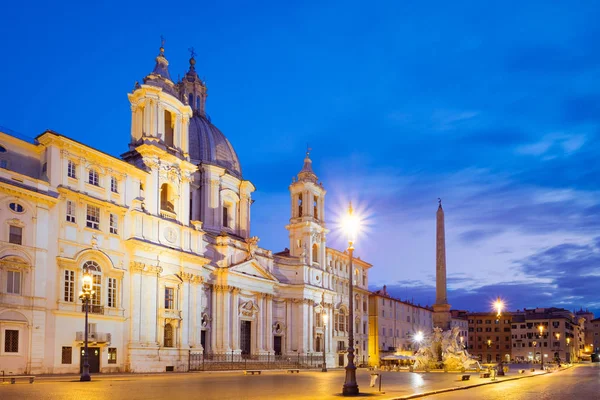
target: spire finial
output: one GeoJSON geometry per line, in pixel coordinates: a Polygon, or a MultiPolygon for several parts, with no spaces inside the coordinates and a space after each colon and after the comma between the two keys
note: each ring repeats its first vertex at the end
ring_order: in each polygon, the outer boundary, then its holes
{"type": "Polygon", "coordinates": [[[164,54],[165,48],[164,50],[165,41],[166,41],[163,35],[160,36],[161,40],[160,55],[163,56],[164,56],[164,54]]]}
{"type": "Polygon", "coordinates": [[[440,208],[442,204],[441,205],[442,201],[441,198],[438,197],[438,204],[440,208]]]}
{"type": "Polygon", "coordinates": [[[189,61],[190,65],[190,69],[191,71],[195,71],[195,64],[196,62],[195,57],[196,53],[194,47],[187,48],[189,49],[187,50],[190,51],[190,57],[189,61]]]}
{"type": "Polygon", "coordinates": [[[311,149],[313,148],[309,147],[309,143],[307,143],[307,147],[306,156],[309,157],[310,153],[313,150],[311,149]]]}

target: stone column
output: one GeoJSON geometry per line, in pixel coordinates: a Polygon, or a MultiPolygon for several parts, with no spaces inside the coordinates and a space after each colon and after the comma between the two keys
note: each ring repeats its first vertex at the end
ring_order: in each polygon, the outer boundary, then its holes
{"type": "Polygon", "coordinates": [[[308,344],[307,349],[310,353],[314,353],[314,329],[315,325],[314,316],[314,303],[311,299],[307,301],[308,317],[308,335],[307,340],[308,338],[308,344]]]}
{"type": "Polygon", "coordinates": [[[272,352],[274,351],[273,346],[273,337],[272,333],[273,321],[273,294],[266,294],[266,330],[265,334],[266,342],[266,347],[267,351],[272,352]]]}
{"type": "Polygon", "coordinates": [[[286,319],[285,346],[287,354],[292,352],[292,336],[293,314],[292,309],[295,304],[293,303],[291,299],[286,299],[286,319]]]}
{"type": "Polygon", "coordinates": [[[218,290],[216,285],[212,285],[211,290],[211,321],[210,325],[211,349],[215,352],[221,352],[222,350],[221,344],[217,342],[217,328],[218,324],[217,313],[218,294],[218,290]]]}
{"type": "Polygon", "coordinates": [[[257,319],[257,349],[259,353],[264,353],[265,349],[264,345],[265,341],[264,339],[265,323],[265,293],[258,293],[258,306],[259,308],[256,319],[257,319]]]}
{"type": "Polygon", "coordinates": [[[231,347],[233,350],[238,352],[241,351],[240,346],[240,329],[239,306],[239,297],[240,289],[233,287],[229,287],[229,293],[231,293],[231,307],[230,305],[231,329],[224,332],[227,334],[231,333],[232,338],[231,347]]]}
{"type": "Polygon", "coordinates": [[[221,310],[221,315],[223,316],[221,329],[220,329],[218,334],[221,335],[223,342],[223,351],[229,352],[232,348],[231,337],[231,320],[233,312],[232,308],[231,295],[231,287],[224,287],[222,294],[222,298],[220,310],[221,310]]]}

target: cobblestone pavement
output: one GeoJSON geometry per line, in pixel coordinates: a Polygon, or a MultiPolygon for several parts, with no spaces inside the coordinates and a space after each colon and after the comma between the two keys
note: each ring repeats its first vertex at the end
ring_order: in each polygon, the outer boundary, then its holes
{"type": "Polygon", "coordinates": [[[425,399],[442,400],[474,399],[497,400],[561,400],[565,399],[590,400],[600,400],[600,364],[585,364],[567,370],[541,376],[531,379],[516,380],[496,385],[490,385],[464,390],[455,391],[442,394],[425,397],[425,399]]]}
{"type": "MultiPolygon", "coordinates": [[[[0,399],[5,400],[19,399],[62,400],[80,399],[100,400],[185,399],[199,398],[208,400],[241,399],[251,400],[260,399],[339,399],[344,377],[344,370],[331,370],[325,374],[319,371],[302,371],[298,374],[289,374],[284,371],[265,371],[260,375],[245,375],[241,372],[211,373],[206,372],[198,373],[141,375],[126,374],[118,375],[94,375],[92,382],[80,383],[77,376],[39,377],[34,384],[24,383],[0,385],[0,399]]],[[[357,370],[357,378],[360,390],[366,395],[357,398],[372,398],[389,399],[446,388],[459,387],[490,381],[490,378],[479,378],[479,374],[471,374],[471,381],[460,381],[460,374],[438,373],[382,372],[382,389],[385,393],[381,394],[374,388],[369,387],[369,383],[371,371],[357,370]]],[[[516,387],[530,380],[526,387],[534,387],[539,380],[546,378],[543,382],[551,382],[552,378],[541,376],[493,385],[499,389],[508,385],[516,387]]],[[[578,375],[578,371],[593,367],[585,366],[546,375],[550,377],[560,374],[578,375]]],[[[454,392],[459,396],[450,398],[472,398],[464,396],[476,388],[454,392]]],[[[501,380],[517,376],[516,369],[501,380]]]]}

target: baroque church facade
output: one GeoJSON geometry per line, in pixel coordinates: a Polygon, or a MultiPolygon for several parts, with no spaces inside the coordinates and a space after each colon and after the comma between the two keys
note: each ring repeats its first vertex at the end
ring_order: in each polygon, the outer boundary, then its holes
{"type": "Polygon", "coordinates": [[[290,185],[289,249],[276,253],[258,246],[259,239],[250,235],[253,183],[244,179],[238,157],[230,142],[211,122],[205,111],[206,86],[196,73],[194,56],[182,81],[172,82],[162,46],[153,71],[127,95],[131,104],[131,134],[128,152],[117,158],[49,130],[30,142],[0,131],[0,363],[5,373],[79,373],[84,336],[84,307],[79,297],[84,270],[92,274],[94,292],[89,310],[90,366],[95,372],[188,370],[190,354],[295,355],[322,357],[325,350],[328,367],[344,365],[349,329],[354,329],[358,363],[366,362],[368,343],[368,263],[356,258],[351,273],[347,252],[328,248],[325,221],[325,190],[315,174],[308,152],[300,172],[290,185]],[[353,271],[355,287],[355,321],[349,321],[348,283],[353,271]],[[330,323],[322,323],[325,313],[330,323]]]}

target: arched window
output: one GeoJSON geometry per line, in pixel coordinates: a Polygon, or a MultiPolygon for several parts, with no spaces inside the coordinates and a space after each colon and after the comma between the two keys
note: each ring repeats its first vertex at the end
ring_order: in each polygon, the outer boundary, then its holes
{"type": "Polygon", "coordinates": [[[167,323],[164,327],[164,347],[173,347],[173,336],[174,338],[173,332],[173,328],[171,324],[167,323]]]}
{"type": "Polygon", "coordinates": [[[173,144],[174,128],[174,119],[170,111],[165,110],[164,113],[164,127],[165,135],[164,139],[165,145],[169,147],[173,147],[174,143],[173,144]]]}
{"type": "Polygon", "coordinates": [[[188,105],[191,107],[193,107],[194,103],[194,97],[192,93],[189,93],[188,96],[188,105]]]}
{"type": "Polygon", "coordinates": [[[313,216],[315,219],[319,219],[318,206],[318,196],[314,196],[313,203],[313,216]]]}
{"type": "Polygon", "coordinates": [[[200,96],[197,96],[196,101],[196,109],[199,110],[200,110],[200,96]]]}
{"type": "Polygon", "coordinates": [[[297,201],[298,213],[298,217],[301,217],[303,213],[302,200],[302,194],[298,194],[297,201]]]}
{"type": "Polygon", "coordinates": [[[315,242],[312,247],[312,261],[314,262],[318,262],[318,246],[315,242]]]}
{"type": "Polygon", "coordinates": [[[102,303],[102,272],[100,266],[94,261],[86,261],[83,266],[84,273],[87,272],[92,275],[92,289],[94,292],[91,298],[91,304],[99,307],[102,303]]]}
{"type": "Polygon", "coordinates": [[[160,206],[161,210],[167,211],[171,213],[175,213],[174,204],[174,198],[173,191],[169,184],[165,183],[161,185],[160,194],[161,203],[160,206]]]}

